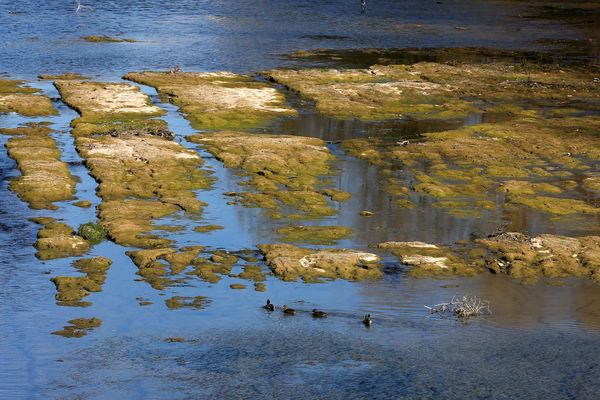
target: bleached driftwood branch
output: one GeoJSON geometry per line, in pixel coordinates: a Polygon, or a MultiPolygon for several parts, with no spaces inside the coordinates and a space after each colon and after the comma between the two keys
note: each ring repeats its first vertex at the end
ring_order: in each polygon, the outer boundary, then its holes
{"type": "Polygon", "coordinates": [[[464,321],[476,317],[486,315],[491,315],[491,310],[489,301],[483,300],[475,296],[464,296],[458,299],[455,295],[449,303],[442,303],[431,306],[423,306],[429,310],[430,314],[434,314],[443,318],[454,317],[464,321]]]}

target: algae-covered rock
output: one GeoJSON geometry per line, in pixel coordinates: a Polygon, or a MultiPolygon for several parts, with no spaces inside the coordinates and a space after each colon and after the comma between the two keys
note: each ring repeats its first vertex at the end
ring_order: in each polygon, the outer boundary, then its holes
{"type": "Polygon", "coordinates": [[[85,275],[75,277],[65,276],[58,276],[51,279],[55,285],[57,290],[56,299],[59,305],[76,306],[87,306],[92,303],[80,301],[91,292],[97,292],[101,291],[106,278],[106,273],[112,264],[111,260],[105,257],[95,257],[80,259],[74,262],[73,266],[85,275]]]}
{"type": "Polygon", "coordinates": [[[369,69],[355,69],[341,70],[337,69],[273,70],[264,73],[268,78],[289,88],[314,101],[319,112],[340,118],[357,118],[367,120],[374,120],[403,118],[453,118],[466,116],[474,107],[454,93],[449,86],[432,82],[416,73],[413,66],[397,65],[374,66],[369,69]]]}
{"type": "Polygon", "coordinates": [[[438,278],[460,276],[472,276],[480,272],[480,269],[470,263],[468,259],[464,255],[453,249],[443,246],[422,242],[414,241],[412,242],[385,242],[378,245],[380,249],[390,250],[403,264],[411,266],[408,275],[414,277],[434,277],[438,278]]]}
{"type": "Polygon", "coordinates": [[[173,309],[190,308],[198,310],[205,308],[210,302],[210,301],[207,297],[203,296],[188,297],[184,296],[173,296],[172,298],[165,300],[166,308],[173,310],[173,309]]]}
{"type": "Polygon", "coordinates": [[[216,225],[212,224],[213,225],[204,225],[195,227],[194,230],[196,232],[202,233],[206,233],[211,232],[216,230],[220,230],[224,229],[224,227],[220,225],[216,225]]]}
{"type": "Polygon", "coordinates": [[[62,330],[52,332],[53,335],[57,335],[62,336],[68,338],[77,338],[85,336],[88,332],[101,326],[102,320],[98,318],[94,317],[92,318],[78,318],[68,321],[69,325],[65,326],[62,330]]]}
{"type": "Polygon", "coordinates": [[[80,201],[74,202],[73,205],[77,207],[84,208],[90,208],[92,204],[90,201],[86,200],[82,200],[80,201]]]}
{"type": "Polygon", "coordinates": [[[590,279],[600,283],[600,236],[591,236],[576,238],[546,234],[531,238],[523,234],[510,232],[476,241],[490,252],[486,259],[486,265],[489,269],[498,273],[504,273],[526,284],[531,284],[536,282],[541,275],[551,278],[578,277],[590,279]]]}
{"type": "Polygon", "coordinates": [[[230,287],[231,289],[238,290],[245,289],[247,286],[243,284],[235,283],[233,284],[231,284],[230,287]]]}
{"type": "Polygon", "coordinates": [[[13,136],[8,141],[6,145],[9,156],[17,162],[17,167],[22,175],[12,180],[9,187],[13,191],[33,209],[58,209],[54,202],[72,199],[75,192],[76,184],[75,178],[70,173],[67,164],[60,159],[61,154],[54,139],[49,135],[53,132],[46,124],[29,124],[18,128],[10,129],[1,129],[0,133],[13,136]]]}
{"type": "Polygon", "coordinates": [[[253,128],[264,124],[277,117],[297,115],[297,112],[286,105],[284,96],[273,87],[245,76],[227,72],[209,73],[197,73],[144,72],[126,74],[125,79],[155,87],[161,96],[177,105],[191,122],[193,127],[199,129],[244,129],[253,128]]]}
{"type": "Polygon", "coordinates": [[[122,245],[140,247],[163,247],[171,244],[168,239],[149,233],[154,230],[153,220],[170,215],[182,210],[191,213],[199,213],[205,204],[197,199],[194,190],[209,187],[212,180],[200,168],[202,161],[198,153],[186,149],[179,144],[166,139],[173,137],[163,133],[166,129],[164,121],[156,120],[151,118],[165,114],[163,110],[151,104],[149,97],[140,92],[139,88],[126,84],[68,81],[56,81],[55,85],[66,103],[79,111],[82,117],[73,122],[76,145],[92,175],[99,183],[98,193],[102,200],[99,210],[99,222],[108,232],[109,238],[122,245]]]}
{"type": "Polygon", "coordinates": [[[160,123],[159,119],[150,124],[148,118],[164,115],[165,111],[152,104],[149,97],[141,92],[139,88],[128,84],[64,80],[59,80],[54,83],[64,101],[80,113],[81,117],[71,123],[74,127],[73,135],[78,136],[90,135],[95,133],[114,134],[125,130],[136,131],[143,131],[146,126],[150,135],[154,132],[153,125],[160,123]]]}
{"type": "Polygon", "coordinates": [[[257,283],[265,281],[266,277],[262,269],[259,265],[247,265],[243,266],[243,272],[239,273],[239,278],[252,281],[257,283]]]}
{"type": "Polygon", "coordinates": [[[312,282],[319,281],[324,278],[331,279],[339,278],[349,280],[379,279],[383,274],[380,268],[379,259],[375,254],[343,249],[326,249],[318,250],[303,248],[285,244],[263,244],[258,246],[265,258],[267,264],[274,274],[283,280],[294,281],[301,277],[305,282],[312,282]]]}
{"type": "Polygon", "coordinates": [[[328,198],[334,198],[336,191],[329,192],[318,187],[322,177],[333,173],[331,162],[335,160],[321,139],[282,135],[250,134],[238,132],[218,132],[220,133],[194,135],[188,138],[192,142],[201,144],[227,167],[240,169],[251,179],[245,183],[257,191],[238,194],[243,204],[278,211],[283,206],[290,207],[302,212],[307,216],[316,217],[335,214],[328,198]]]}
{"type": "Polygon", "coordinates": [[[336,226],[291,226],[277,229],[277,233],[281,236],[281,239],[287,242],[298,242],[316,244],[329,245],[334,244],[338,241],[347,237],[352,233],[352,229],[346,227],[336,226]]]}
{"type": "Polygon", "coordinates": [[[59,222],[48,222],[38,231],[38,238],[35,244],[37,251],[36,256],[43,260],[84,255],[90,248],[90,242],[75,234],[73,228],[66,224],[59,222]]]}
{"type": "Polygon", "coordinates": [[[0,114],[14,112],[24,116],[32,117],[37,116],[43,116],[56,115],[58,113],[47,96],[37,94],[41,90],[23,86],[24,82],[17,80],[4,80],[0,79],[0,114]]]}

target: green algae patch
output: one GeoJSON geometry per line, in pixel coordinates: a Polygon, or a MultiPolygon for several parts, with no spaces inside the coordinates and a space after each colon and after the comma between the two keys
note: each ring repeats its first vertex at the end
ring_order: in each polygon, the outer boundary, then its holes
{"type": "Polygon", "coordinates": [[[85,258],[77,260],[73,263],[73,267],[84,275],[74,277],[68,276],[56,276],[50,280],[55,284],[57,292],[56,296],[57,304],[65,306],[88,306],[92,303],[81,301],[92,292],[100,292],[105,281],[107,272],[112,264],[111,260],[105,257],[96,257],[92,258],[85,258]]]}
{"type": "Polygon", "coordinates": [[[93,244],[99,243],[106,239],[107,235],[107,232],[105,228],[99,224],[91,222],[89,222],[79,226],[77,234],[93,244]]]}
{"type": "Polygon", "coordinates": [[[24,82],[17,80],[0,80],[0,114],[14,112],[21,115],[29,117],[57,115],[58,113],[47,96],[37,94],[41,90],[23,86],[24,82]]]}
{"type": "Polygon", "coordinates": [[[145,248],[169,246],[171,241],[150,232],[156,230],[153,221],[181,211],[196,214],[200,213],[205,204],[197,199],[195,190],[208,188],[213,180],[201,168],[203,162],[197,153],[167,139],[172,138],[172,133],[164,133],[166,123],[151,118],[161,115],[165,112],[150,103],[150,99],[136,87],[126,84],[65,81],[54,82],[65,102],[80,112],[82,117],[73,122],[76,148],[83,158],[91,174],[99,182],[98,195],[103,199],[99,209],[100,224],[107,229],[110,238],[120,245],[145,248]]]}
{"type": "Polygon", "coordinates": [[[187,139],[202,145],[228,168],[241,169],[249,178],[244,184],[256,190],[252,192],[235,193],[243,204],[250,207],[258,207],[278,212],[285,206],[301,212],[308,217],[318,217],[335,214],[335,210],[331,207],[330,198],[335,197],[336,191],[326,192],[321,186],[323,177],[334,173],[332,163],[335,158],[329,151],[321,139],[283,135],[253,134],[238,132],[217,132],[219,133],[193,135],[187,139]]]}
{"type": "Polygon", "coordinates": [[[21,175],[11,181],[9,187],[14,192],[33,209],[49,209],[54,210],[58,208],[54,202],[72,199],[76,189],[76,181],[69,171],[67,164],[60,159],[61,154],[54,139],[50,135],[53,131],[44,124],[28,124],[28,125],[12,129],[1,129],[0,133],[11,136],[6,145],[9,156],[15,160],[21,175]]]}
{"type": "Polygon", "coordinates": [[[393,65],[391,66],[374,66],[368,69],[350,69],[346,70],[330,69],[315,69],[293,70],[284,69],[265,71],[265,76],[272,81],[282,84],[294,91],[314,101],[317,109],[320,113],[339,118],[356,118],[364,120],[378,120],[404,118],[444,119],[461,118],[476,109],[469,102],[460,98],[448,86],[432,82],[420,76],[412,66],[393,65]]]}
{"type": "Polygon", "coordinates": [[[90,243],[80,236],[76,235],[72,227],[62,222],[51,221],[44,224],[38,232],[38,238],[35,244],[37,251],[36,256],[40,259],[44,260],[69,257],[82,255],[88,252],[90,248],[90,243]]]}
{"type": "Polygon", "coordinates": [[[70,325],[65,326],[62,330],[52,332],[53,335],[57,335],[62,336],[68,338],[77,338],[85,336],[88,332],[92,330],[100,327],[102,323],[101,319],[95,317],[91,318],[78,318],[67,321],[70,325]]]}
{"type": "Polygon", "coordinates": [[[186,296],[174,296],[164,301],[168,309],[172,310],[184,308],[189,308],[199,310],[203,309],[211,302],[207,297],[203,296],[188,297],[186,296]]]}
{"type": "Polygon", "coordinates": [[[179,107],[189,120],[194,128],[210,130],[237,129],[249,129],[264,125],[276,118],[283,116],[294,116],[298,113],[286,105],[284,96],[273,87],[246,76],[226,72],[206,73],[160,72],[128,73],[124,78],[139,83],[155,87],[161,96],[179,107]]]}
{"type": "Polygon", "coordinates": [[[114,37],[103,35],[88,35],[81,37],[84,41],[94,43],[124,43],[122,42],[130,43],[139,42],[133,39],[127,38],[114,37]]]}
{"type": "Polygon", "coordinates": [[[288,242],[299,242],[312,244],[331,245],[342,239],[346,238],[352,234],[352,229],[346,227],[336,226],[290,226],[288,227],[280,228],[276,231],[280,236],[281,240],[288,242]]]}
{"type": "Polygon", "coordinates": [[[319,282],[325,279],[337,279],[354,280],[377,279],[383,276],[379,257],[374,254],[351,250],[341,249],[324,249],[318,250],[298,247],[286,244],[262,244],[257,246],[264,256],[268,266],[276,276],[285,281],[295,281],[300,278],[305,282],[319,282]]]}
{"type": "Polygon", "coordinates": [[[38,79],[43,80],[53,80],[51,81],[60,80],[87,80],[92,79],[88,76],[86,76],[79,73],[69,72],[61,74],[42,74],[38,76],[38,79]]]}

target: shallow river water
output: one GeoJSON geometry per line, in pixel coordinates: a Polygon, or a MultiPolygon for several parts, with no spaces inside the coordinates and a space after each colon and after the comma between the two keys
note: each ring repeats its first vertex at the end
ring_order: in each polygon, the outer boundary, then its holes
{"type": "MultiPolygon", "coordinates": [[[[4,147],[8,137],[0,135],[0,395],[0,399],[120,399],[277,398],[378,399],[419,398],[456,399],[597,399],[600,392],[600,287],[581,280],[567,280],[564,286],[537,285],[529,288],[501,276],[483,274],[475,278],[442,280],[408,278],[398,261],[387,258],[384,279],[372,282],[333,281],[320,284],[293,283],[267,276],[267,291],[231,290],[228,285],[242,281],[227,276],[215,285],[193,279],[159,292],[140,280],[125,248],[106,241],[94,247],[89,255],[109,257],[113,262],[102,290],[87,297],[89,308],[56,306],[51,276],[75,274],[71,258],[40,262],[33,247],[38,227],[27,219],[36,216],[54,216],[73,226],[95,219],[96,186],[74,148],[68,123],[79,115],[62,103],[50,82],[33,82],[54,100],[60,116],[38,119],[0,115],[0,127],[15,127],[30,121],[50,121],[64,159],[78,178],[77,197],[94,205],[86,210],[63,201],[56,211],[33,211],[7,188],[11,178],[19,174],[4,147]],[[443,302],[462,294],[478,295],[490,301],[493,315],[466,323],[429,317],[424,306],[443,302]],[[77,317],[98,317],[104,323],[80,339],[50,335],[77,317]],[[168,309],[164,299],[174,296],[207,296],[206,302],[199,308],[168,309]],[[279,305],[286,303],[300,311],[295,317],[267,313],[260,307],[267,297],[279,305]],[[309,311],[316,307],[328,310],[328,319],[312,319],[309,311]],[[360,320],[367,311],[374,316],[375,324],[367,329],[360,320]],[[185,342],[169,342],[164,339],[182,337],[185,342]],[[154,304],[140,307],[139,297],[154,304]]],[[[566,25],[517,17],[527,9],[499,1],[367,1],[367,13],[360,15],[360,1],[82,1],[93,8],[76,13],[71,1],[0,1],[0,74],[34,81],[38,74],[74,71],[113,81],[132,70],[172,68],[177,63],[187,70],[228,70],[247,72],[293,63],[281,56],[297,49],[435,46],[480,46],[527,49],[537,48],[537,38],[581,39],[582,34],[566,25]],[[86,43],[78,37],[90,34],[122,35],[142,42],[106,44],[86,43]]],[[[449,244],[493,231],[508,221],[514,229],[535,233],[600,233],[600,220],[556,222],[535,211],[508,216],[495,209],[478,218],[455,218],[422,200],[416,209],[399,209],[380,188],[381,172],[369,163],[345,155],[336,142],[345,138],[384,135],[392,140],[417,138],[419,133],[477,122],[486,116],[478,115],[443,125],[410,122],[369,124],[331,119],[315,113],[310,104],[303,104],[300,117],[278,121],[268,131],[324,138],[338,159],[334,186],[352,193],[352,198],[339,206],[337,216],[307,223],[349,226],[356,232],[337,246],[367,250],[370,244],[388,240],[418,240],[449,244]],[[358,216],[360,210],[376,210],[372,218],[358,216]]],[[[225,227],[205,235],[192,230],[199,223],[177,216],[164,220],[185,226],[185,230],[168,234],[179,245],[202,245],[211,249],[254,250],[257,243],[277,242],[276,228],[290,222],[270,220],[261,210],[226,204],[222,193],[239,190],[241,178],[184,137],[195,132],[174,106],[160,102],[153,88],[141,87],[167,114],[164,118],[181,143],[200,152],[215,179],[212,189],[198,192],[198,198],[208,203],[199,221],[225,227]]]]}

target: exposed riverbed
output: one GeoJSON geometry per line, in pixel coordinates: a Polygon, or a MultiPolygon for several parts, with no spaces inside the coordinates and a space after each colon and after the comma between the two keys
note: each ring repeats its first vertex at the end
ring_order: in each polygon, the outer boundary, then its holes
{"type": "MultiPolygon", "coordinates": [[[[426,8],[419,2],[367,2],[367,14],[361,16],[359,2],[200,2],[83,2],[95,9],[74,14],[74,4],[25,2],[0,5],[0,17],[3,24],[0,72],[11,78],[26,79],[51,99],[58,115],[31,118],[12,113],[0,115],[0,128],[15,128],[30,122],[48,121],[63,160],[77,181],[75,197],[91,202],[91,208],[76,207],[73,200],[56,202],[57,210],[31,210],[7,185],[20,174],[4,147],[10,136],[0,135],[0,373],[0,398],[172,399],[211,398],[520,398],[594,399],[600,390],[597,348],[600,343],[600,286],[587,279],[541,280],[528,286],[501,274],[483,273],[471,278],[417,279],[406,275],[410,268],[373,244],[389,241],[419,241],[449,245],[508,228],[533,235],[546,234],[577,236],[600,234],[598,214],[564,219],[521,206],[506,214],[501,194],[483,215],[454,215],[435,205],[430,196],[411,193],[412,208],[397,207],[393,196],[381,188],[389,176],[382,167],[351,155],[340,145],[347,139],[376,138],[385,144],[423,140],[421,134],[449,130],[486,122],[504,121],[504,114],[473,112],[464,117],[433,121],[399,120],[373,122],[331,117],[316,110],[314,103],[276,84],[298,116],[284,116],[251,132],[321,138],[335,159],[329,175],[319,177],[338,190],[352,194],[348,201],[329,202],[335,215],[293,221],[275,218],[265,209],[244,207],[223,194],[248,191],[243,171],[227,168],[201,145],[186,139],[205,131],[193,128],[177,106],[167,102],[150,86],[135,84],[164,114],[159,117],[175,135],[174,141],[202,157],[202,169],[212,177],[210,187],[195,191],[198,200],[206,203],[199,214],[175,213],[154,223],[168,227],[156,233],[173,241],[174,247],[203,246],[200,255],[209,258],[223,250],[241,257],[216,283],[182,271],[168,270],[169,285],[158,289],[125,252],[136,249],[105,241],[93,247],[86,257],[107,256],[112,262],[100,290],[86,296],[87,307],[58,306],[52,277],[80,275],[70,258],[40,261],[33,246],[39,227],[28,218],[50,216],[74,227],[97,219],[98,186],[77,150],[70,123],[80,115],[64,103],[51,81],[36,81],[37,74],[73,71],[92,76],[97,81],[121,82],[126,72],[170,69],[180,64],[184,71],[230,71],[246,73],[277,67],[320,64],[323,60],[283,57],[299,49],[330,48],[475,46],[544,51],[543,39],[585,40],[587,33],[556,20],[519,18],[532,9],[503,2],[434,2],[426,8]],[[293,224],[351,227],[353,233],[325,247],[348,248],[380,254],[384,265],[381,279],[352,282],[340,279],[321,283],[287,282],[267,273],[262,282],[238,276],[250,264],[268,272],[256,245],[282,242],[277,230],[293,224]],[[491,302],[492,315],[465,323],[430,316],[425,307],[465,294],[477,295],[491,302]],[[79,318],[100,318],[102,324],[75,338],[52,334],[79,318]],[[79,37],[102,34],[136,39],[141,42],[89,43],[79,37]],[[299,311],[294,317],[260,308],[268,297],[279,306],[286,303],[299,311]],[[326,319],[312,319],[312,308],[328,310],[326,319]],[[369,328],[360,323],[364,314],[372,313],[375,323],[369,328]],[[209,225],[223,228],[200,233],[196,228],[209,225]],[[266,291],[253,290],[258,282],[265,284],[266,291]],[[230,288],[236,283],[248,286],[241,291],[230,288]],[[373,216],[359,215],[369,209],[373,216]]],[[[593,62],[588,49],[580,57],[593,62]]],[[[590,164],[589,172],[598,173],[598,165],[590,164]]],[[[585,200],[594,205],[598,195],[585,200]]],[[[335,59],[324,64],[335,68],[335,59]]]]}

